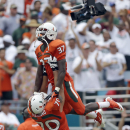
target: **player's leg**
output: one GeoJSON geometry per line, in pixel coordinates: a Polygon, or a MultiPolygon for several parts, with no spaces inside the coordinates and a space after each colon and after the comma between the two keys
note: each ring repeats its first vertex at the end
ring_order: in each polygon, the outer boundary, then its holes
{"type": "Polygon", "coordinates": [[[101,110],[97,111],[94,111],[98,109],[98,105],[97,103],[93,104],[96,106],[93,107],[93,111],[91,108],[91,111],[87,109],[87,107],[83,104],[81,99],[80,98],[80,97],[77,92],[74,88],[74,84],[72,80],[71,82],[65,82],[64,86],[65,85],[64,93],[65,91],[65,101],[66,101],[64,106],[64,110],[65,114],[73,114],[84,115],[92,118],[99,122],[101,126],[104,126],[103,118],[102,116],[102,112],[101,110]],[[69,106],[69,104],[74,108],[72,109],[73,108],[69,109],[67,108],[71,108],[69,106]]]}
{"type": "MultiPolygon", "coordinates": [[[[101,119],[101,113],[96,111],[94,111],[99,109],[106,108],[111,108],[116,109],[120,111],[124,110],[123,109],[123,107],[118,103],[117,103],[111,99],[110,98],[106,98],[106,101],[104,102],[90,103],[85,106],[84,105],[81,100],[79,96],[74,87],[73,81],[69,82],[66,82],[64,83],[65,87],[65,91],[64,89],[66,101],[70,103],[73,108],[75,112],[76,113],[72,113],[75,114],[88,116],[92,118],[93,118],[101,124],[103,122],[99,120],[101,119]]],[[[66,106],[67,105],[63,106],[66,107],[66,106]]],[[[66,114],[68,114],[67,112],[66,114]]]]}

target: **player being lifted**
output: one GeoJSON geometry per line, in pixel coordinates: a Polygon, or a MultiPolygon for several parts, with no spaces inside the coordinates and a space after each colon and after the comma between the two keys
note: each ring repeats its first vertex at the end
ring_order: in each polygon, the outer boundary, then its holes
{"type": "Polygon", "coordinates": [[[63,85],[60,91],[59,96],[52,98],[54,99],[47,100],[49,101],[44,100],[47,95],[48,94],[42,93],[44,92],[38,93],[34,93],[34,96],[30,97],[29,101],[28,102],[28,109],[26,110],[30,115],[43,129],[44,130],[69,130],[69,129],[66,117],[64,112],[63,109],[65,99],[64,94],[64,90],[63,85]]]}
{"type": "Polygon", "coordinates": [[[35,83],[35,92],[37,92],[40,90],[44,92],[47,92],[48,79],[52,86],[52,92],[53,90],[51,97],[52,98],[58,95],[61,87],[62,85],[64,86],[65,100],[65,104],[63,109],[65,113],[65,114],[69,114],[70,112],[74,114],[83,115],[88,116],[94,119],[100,123],[100,125],[103,125],[103,122],[101,113],[94,110],[105,108],[111,108],[116,109],[120,111],[123,111],[123,107],[118,103],[114,101],[110,98],[106,98],[105,102],[100,102],[90,103],[85,106],[82,102],[79,96],[74,87],[73,79],[70,76],[67,72],[66,53],[66,46],[63,40],[56,39],[57,33],[56,27],[51,23],[47,22],[39,26],[36,31],[36,36],[38,40],[42,42],[42,44],[35,48],[35,53],[37,57],[38,63],[39,64],[35,83]]]}

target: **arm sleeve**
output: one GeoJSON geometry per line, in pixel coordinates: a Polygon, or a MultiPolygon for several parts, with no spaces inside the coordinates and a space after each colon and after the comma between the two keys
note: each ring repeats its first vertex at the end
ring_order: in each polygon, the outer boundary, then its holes
{"type": "Polygon", "coordinates": [[[59,45],[55,47],[55,54],[54,55],[57,59],[57,61],[61,60],[66,58],[66,46],[64,42],[59,45]]]}
{"type": "Polygon", "coordinates": [[[44,66],[43,67],[43,76],[47,76],[46,70],[44,66]]]}

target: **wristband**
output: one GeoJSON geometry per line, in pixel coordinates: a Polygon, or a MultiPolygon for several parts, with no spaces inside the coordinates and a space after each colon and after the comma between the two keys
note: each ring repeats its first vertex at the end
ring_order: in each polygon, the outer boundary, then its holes
{"type": "Polygon", "coordinates": [[[58,92],[61,90],[59,89],[61,88],[57,87],[54,89],[58,92]]]}

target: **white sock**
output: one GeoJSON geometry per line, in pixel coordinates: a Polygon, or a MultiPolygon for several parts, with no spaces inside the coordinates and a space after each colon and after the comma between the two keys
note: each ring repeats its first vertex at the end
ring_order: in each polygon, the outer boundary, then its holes
{"type": "Polygon", "coordinates": [[[98,116],[97,115],[95,111],[93,111],[87,114],[85,115],[94,119],[98,116]]]}
{"type": "Polygon", "coordinates": [[[99,109],[106,108],[107,108],[111,105],[110,104],[109,102],[97,102],[98,106],[99,104],[99,109]]]}

